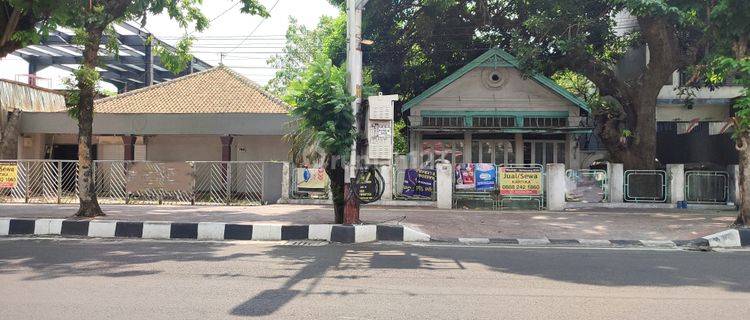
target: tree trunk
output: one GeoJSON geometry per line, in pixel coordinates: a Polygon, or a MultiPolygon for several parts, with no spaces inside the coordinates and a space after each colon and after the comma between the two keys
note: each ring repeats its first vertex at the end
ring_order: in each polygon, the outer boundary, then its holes
{"type": "MultiPolygon", "coordinates": [[[[13,112],[9,113],[4,126],[0,127],[1,130],[0,135],[0,159],[16,159],[18,155],[17,154],[18,132],[19,134],[20,119],[21,111],[16,108],[13,112]]],[[[5,116],[4,114],[0,116],[5,116]]]]}
{"type": "Polygon", "coordinates": [[[325,161],[325,168],[326,172],[329,177],[331,185],[332,203],[333,203],[335,218],[335,223],[340,224],[344,223],[345,197],[344,189],[345,175],[344,168],[342,164],[341,157],[327,155],[325,161]]]}
{"type": "MultiPolygon", "coordinates": [[[[92,148],[94,101],[96,82],[86,76],[91,76],[86,72],[81,72],[77,77],[80,94],[80,98],[77,107],[79,108],[78,119],[79,134],[78,139],[78,187],[80,206],[76,216],[91,217],[104,215],[97,201],[94,179],[94,172],[92,148]]],[[[85,45],[83,53],[83,68],[94,71],[97,64],[97,57],[102,33],[102,29],[94,28],[87,28],[87,32],[88,38],[85,45]]]]}
{"type": "Polygon", "coordinates": [[[626,117],[609,114],[596,115],[598,125],[597,132],[608,151],[612,162],[623,163],[625,170],[638,169],[656,169],[656,93],[652,97],[644,96],[628,101],[623,98],[622,111],[630,114],[626,117]]]}
{"type": "Polygon", "coordinates": [[[748,165],[750,165],[750,150],[748,147],[748,143],[750,143],[750,132],[742,132],[736,139],[739,162],[739,189],[740,193],[739,206],[739,212],[734,224],[736,226],[747,226],[750,221],[750,201],[745,201],[750,198],[750,170],[747,170],[748,165]]]}

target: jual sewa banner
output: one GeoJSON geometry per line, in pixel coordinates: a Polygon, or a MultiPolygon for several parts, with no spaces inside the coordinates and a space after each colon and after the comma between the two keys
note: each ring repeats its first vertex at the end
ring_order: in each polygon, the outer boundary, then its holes
{"type": "Polygon", "coordinates": [[[13,163],[2,163],[0,166],[0,189],[4,189],[6,188],[10,189],[15,187],[17,183],[17,164],[13,163]]]}
{"type": "Polygon", "coordinates": [[[536,196],[542,194],[542,169],[539,167],[500,167],[499,182],[500,195],[515,196],[536,196]]]}

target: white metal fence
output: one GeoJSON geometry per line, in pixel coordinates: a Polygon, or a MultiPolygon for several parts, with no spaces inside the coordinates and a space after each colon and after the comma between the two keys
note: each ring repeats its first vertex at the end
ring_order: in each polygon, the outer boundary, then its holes
{"type": "MultiPolygon", "coordinates": [[[[145,161],[94,161],[94,179],[99,202],[105,204],[183,204],[206,205],[262,205],[264,188],[264,162],[240,161],[224,162],[214,161],[161,162],[145,161]]],[[[23,203],[78,203],[77,186],[77,161],[55,160],[1,160],[0,164],[14,170],[12,181],[0,186],[0,202],[23,203]]]]}

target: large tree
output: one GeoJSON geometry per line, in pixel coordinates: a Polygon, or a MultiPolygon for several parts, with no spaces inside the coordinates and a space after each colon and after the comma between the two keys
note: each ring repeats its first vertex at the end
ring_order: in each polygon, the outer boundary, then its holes
{"type": "Polygon", "coordinates": [[[65,6],[66,1],[62,0],[2,0],[0,3],[0,30],[2,33],[0,36],[0,59],[14,51],[30,44],[37,43],[50,30],[55,27],[58,20],[65,18],[63,10],[65,6]]]}
{"type": "MultiPolygon", "coordinates": [[[[83,61],[79,69],[74,72],[79,93],[76,113],[78,118],[79,133],[78,138],[78,186],[80,205],[77,215],[90,217],[103,214],[97,200],[93,178],[94,174],[92,156],[92,128],[94,113],[94,101],[96,85],[99,80],[99,73],[96,69],[101,44],[105,33],[111,32],[113,23],[131,20],[144,20],[147,15],[165,12],[183,28],[193,23],[197,32],[207,28],[208,20],[197,7],[203,1],[199,0],[68,0],[66,19],[61,23],[76,30],[76,41],[83,46],[83,61]]],[[[243,0],[242,12],[264,16],[268,16],[266,9],[255,0],[243,0]]],[[[117,43],[110,36],[106,46],[111,50],[116,50],[117,43]]]]}

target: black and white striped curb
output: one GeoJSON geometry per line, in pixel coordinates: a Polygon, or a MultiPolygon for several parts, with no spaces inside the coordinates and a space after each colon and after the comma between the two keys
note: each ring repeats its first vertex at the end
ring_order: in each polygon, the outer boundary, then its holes
{"type": "Polygon", "coordinates": [[[217,240],[319,240],[348,243],[356,243],[378,241],[394,241],[417,242],[431,241],[429,235],[405,226],[397,225],[343,225],[321,224],[299,225],[255,224],[236,224],[212,222],[187,223],[169,222],[140,222],[105,220],[32,219],[0,218],[0,236],[25,235],[53,235],[107,238],[178,239],[217,240]]]}
{"type": "Polygon", "coordinates": [[[722,248],[743,247],[750,246],[750,229],[744,228],[740,229],[730,229],[697,239],[700,243],[701,246],[713,248],[722,248]]]}
{"type": "Polygon", "coordinates": [[[581,239],[563,239],[541,238],[532,239],[512,238],[431,238],[432,242],[454,243],[465,244],[487,244],[508,245],[531,246],[576,246],[599,247],[641,247],[664,248],[687,247],[699,247],[708,246],[708,240],[703,239],[687,240],[627,240],[623,239],[603,240],[581,239]]]}

